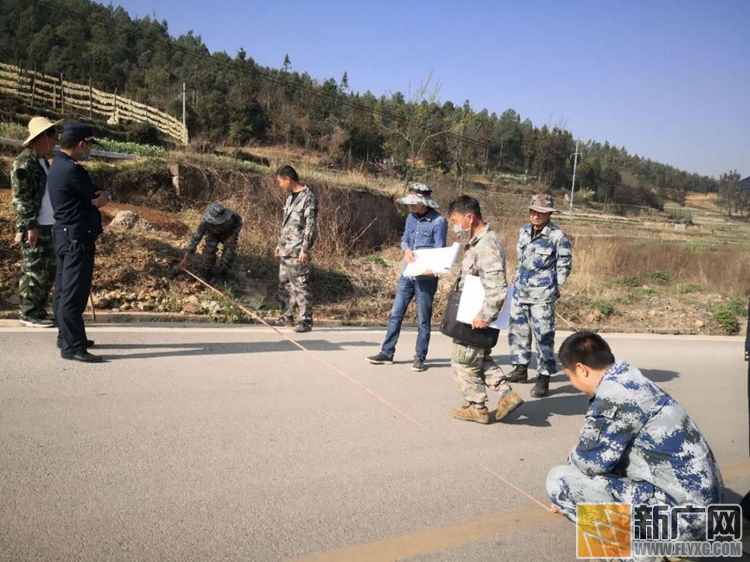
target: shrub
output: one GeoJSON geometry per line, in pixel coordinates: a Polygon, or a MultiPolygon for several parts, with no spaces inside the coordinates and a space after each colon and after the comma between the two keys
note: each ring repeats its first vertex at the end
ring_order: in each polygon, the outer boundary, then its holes
{"type": "Polygon", "coordinates": [[[735,335],[739,333],[739,323],[736,316],[730,308],[725,305],[723,305],[714,309],[713,318],[714,322],[728,335],[735,335]]]}
{"type": "Polygon", "coordinates": [[[606,317],[612,316],[615,312],[614,307],[609,303],[605,301],[601,300],[591,302],[591,307],[597,310],[606,317]]]}
{"type": "Polygon", "coordinates": [[[663,271],[657,270],[653,270],[646,274],[646,276],[650,281],[658,283],[669,283],[671,280],[671,276],[667,273],[663,271]]]}

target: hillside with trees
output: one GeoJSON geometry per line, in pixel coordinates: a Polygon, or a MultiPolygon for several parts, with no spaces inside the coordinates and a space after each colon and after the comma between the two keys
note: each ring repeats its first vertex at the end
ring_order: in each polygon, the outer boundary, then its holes
{"type": "MultiPolygon", "coordinates": [[[[104,6],[85,0],[43,0],[39,1],[3,0],[0,12],[0,61],[76,81],[118,93],[182,117],[182,84],[187,88],[187,123],[194,144],[243,146],[262,144],[294,145],[323,152],[331,166],[413,177],[427,166],[461,178],[468,174],[525,173],[552,189],[569,186],[575,149],[574,134],[560,126],[536,125],[510,108],[499,114],[473,108],[468,100],[461,105],[439,101],[439,86],[429,77],[411,99],[398,92],[385,96],[351,91],[345,71],[340,78],[320,80],[294,68],[288,55],[278,69],[260,66],[243,50],[233,55],[222,52],[211,53],[199,35],[192,32],[172,38],[166,22],[146,17],[134,20],[122,7],[104,6]]],[[[587,141],[581,144],[579,167],[580,188],[589,192],[589,197],[604,203],[659,206],[662,198],[683,202],[687,192],[718,193],[721,182],[642,157],[608,142],[587,141]]]]}

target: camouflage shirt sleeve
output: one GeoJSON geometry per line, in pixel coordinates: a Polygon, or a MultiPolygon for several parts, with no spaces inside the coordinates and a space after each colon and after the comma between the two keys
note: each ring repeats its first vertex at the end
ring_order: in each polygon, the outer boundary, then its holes
{"type": "Polygon", "coordinates": [[[207,225],[205,221],[201,221],[201,222],[194,234],[191,237],[188,245],[185,251],[193,255],[195,253],[198,245],[205,235],[207,229],[207,225]]]}
{"type": "Polygon", "coordinates": [[[484,244],[477,248],[477,260],[476,265],[485,293],[485,297],[478,318],[483,321],[490,322],[496,318],[503,306],[507,292],[505,253],[499,240],[496,236],[485,236],[484,244]]]}
{"type": "Polygon", "coordinates": [[[235,239],[235,243],[239,236],[241,229],[243,225],[243,221],[241,217],[238,213],[235,213],[233,218],[234,224],[231,234],[235,239]]]}
{"type": "Polygon", "coordinates": [[[317,226],[318,204],[317,200],[311,192],[307,202],[305,204],[303,215],[303,219],[305,223],[301,253],[310,253],[317,237],[317,226]]]}
{"type": "Polygon", "coordinates": [[[37,177],[30,168],[29,158],[20,157],[14,161],[11,172],[12,196],[12,206],[17,216],[16,225],[17,231],[23,232],[37,227],[38,210],[37,203],[37,177]]]}
{"type": "Polygon", "coordinates": [[[578,445],[569,457],[569,461],[585,474],[589,476],[612,473],[621,461],[625,452],[632,443],[647,421],[647,413],[637,405],[626,400],[618,401],[611,399],[595,397],[588,411],[580,436],[578,445]]]}
{"type": "Polygon", "coordinates": [[[562,285],[567,281],[572,269],[572,250],[569,238],[563,233],[561,233],[561,237],[556,243],[556,259],[557,279],[558,285],[562,285]]]}

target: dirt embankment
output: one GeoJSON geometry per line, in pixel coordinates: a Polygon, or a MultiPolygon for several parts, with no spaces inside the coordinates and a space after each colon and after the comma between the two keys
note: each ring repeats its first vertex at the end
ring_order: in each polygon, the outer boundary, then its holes
{"type": "MultiPolygon", "coordinates": [[[[116,199],[102,211],[106,230],[99,242],[93,292],[98,309],[114,311],[199,314],[216,321],[247,321],[242,312],[175,269],[188,238],[207,203],[218,200],[238,211],[245,218],[231,285],[232,294],[265,316],[275,317],[278,313],[277,285],[278,263],[273,257],[284,199],[272,176],[237,167],[214,167],[182,163],[178,166],[156,159],[114,165],[95,163],[89,167],[98,184],[112,191],[116,199]],[[121,210],[136,213],[140,220],[130,217],[118,228],[109,224],[121,210]]],[[[706,238],[705,231],[687,232],[684,240],[666,239],[636,222],[631,227],[601,222],[607,217],[596,215],[597,219],[569,223],[561,216],[561,226],[570,234],[574,249],[574,271],[557,306],[561,330],[588,327],[604,330],[698,334],[737,333],[743,325],[744,287],[750,286],[750,254],[747,247],[706,238]]],[[[354,325],[385,324],[391,307],[402,258],[397,243],[403,229],[403,209],[390,195],[335,187],[322,182],[311,184],[320,202],[319,236],[314,253],[316,272],[313,280],[317,319],[354,325]]],[[[501,236],[508,255],[508,279],[513,279],[518,228],[524,223],[526,194],[516,189],[466,187],[480,200],[486,217],[501,236]]],[[[14,220],[8,189],[0,189],[0,314],[11,316],[17,313],[17,283],[20,270],[20,250],[13,243],[14,220]]],[[[461,189],[446,178],[429,178],[443,209],[461,189]]],[[[449,284],[441,282],[435,305],[435,323],[440,320],[449,284]]],[[[416,320],[413,308],[406,317],[407,324],[416,320]]],[[[7,172],[10,160],[5,158],[3,170],[7,172]]],[[[197,258],[191,263],[196,270],[200,264],[197,258]]]]}

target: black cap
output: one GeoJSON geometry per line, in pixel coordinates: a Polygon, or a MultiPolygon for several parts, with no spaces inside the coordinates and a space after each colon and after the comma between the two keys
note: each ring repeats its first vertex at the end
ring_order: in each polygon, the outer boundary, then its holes
{"type": "Polygon", "coordinates": [[[64,124],[63,130],[60,138],[60,142],[62,145],[84,141],[94,140],[94,134],[92,126],[88,124],[80,122],[69,122],[64,124]]]}

